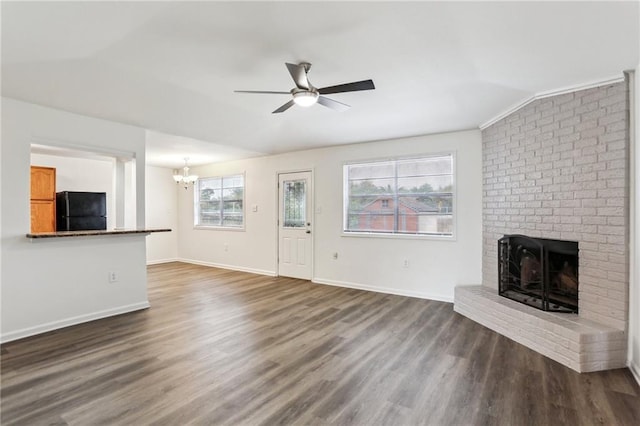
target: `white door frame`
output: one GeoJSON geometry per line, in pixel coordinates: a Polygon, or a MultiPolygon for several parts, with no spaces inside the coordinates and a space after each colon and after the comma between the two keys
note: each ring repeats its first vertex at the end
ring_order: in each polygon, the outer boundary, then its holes
{"type": "Polygon", "coordinates": [[[280,276],[279,250],[280,248],[280,232],[279,225],[281,209],[279,198],[280,190],[279,185],[280,175],[294,173],[308,172],[311,176],[311,181],[309,186],[311,191],[310,203],[311,203],[310,209],[311,225],[311,277],[310,279],[312,282],[315,275],[315,262],[314,258],[315,248],[315,232],[316,228],[315,223],[316,219],[315,214],[315,177],[314,168],[307,168],[305,169],[293,169],[276,171],[275,177],[276,195],[275,193],[276,203],[276,219],[275,226],[276,230],[275,253],[275,266],[276,276],[280,276]]]}

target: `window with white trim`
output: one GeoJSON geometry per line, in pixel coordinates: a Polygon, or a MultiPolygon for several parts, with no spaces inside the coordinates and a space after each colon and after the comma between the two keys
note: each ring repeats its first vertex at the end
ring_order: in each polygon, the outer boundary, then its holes
{"type": "Polygon", "coordinates": [[[344,165],[344,212],[343,229],[344,233],[357,233],[376,234],[453,236],[454,228],[454,160],[453,153],[407,159],[397,159],[349,164],[344,165]]]}
{"type": "Polygon", "coordinates": [[[205,227],[244,228],[244,174],[235,175],[203,178],[198,179],[195,194],[195,226],[205,227]]]}

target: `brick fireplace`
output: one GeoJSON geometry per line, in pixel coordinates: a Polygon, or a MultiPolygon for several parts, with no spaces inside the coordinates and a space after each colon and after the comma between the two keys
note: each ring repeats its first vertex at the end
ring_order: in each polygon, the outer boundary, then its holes
{"type": "Polygon", "coordinates": [[[483,130],[483,285],[456,289],[454,308],[459,312],[578,371],[592,371],[626,366],[629,290],[629,108],[628,81],[620,82],[534,100],[483,130]],[[536,238],[577,241],[580,254],[578,314],[544,312],[498,296],[498,240],[509,234],[523,234],[536,238]]]}

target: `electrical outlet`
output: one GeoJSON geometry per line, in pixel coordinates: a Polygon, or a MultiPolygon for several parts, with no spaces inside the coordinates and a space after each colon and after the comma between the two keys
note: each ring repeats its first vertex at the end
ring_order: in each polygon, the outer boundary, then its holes
{"type": "Polygon", "coordinates": [[[403,266],[404,268],[408,268],[410,265],[410,263],[408,259],[405,259],[403,262],[403,266]]]}
{"type": "Polygon", "coordinates": [[[224,243],[224,251],[227,252],[228,252],[228,244],[226,243],[224,243]]]}
{"type": "Polygon", "coordinates": [[[335,260],[339,259],[338,258],[338,254],[339,253],[335,252],[332,254],[332,258],[335,260]]]}
{"type": "Polygon", "coordinates": [[[118,276],[116,272],[114,271],[109,271],[108,274],[108,280],[110,283],[114,283],[118,281],[118,276]]]}

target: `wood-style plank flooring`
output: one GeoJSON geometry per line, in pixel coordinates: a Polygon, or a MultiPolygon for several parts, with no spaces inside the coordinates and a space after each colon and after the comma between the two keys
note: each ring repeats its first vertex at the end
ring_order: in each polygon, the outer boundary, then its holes
{"type": "Polygon", "coordinates": [[[627,369],[580,375],[453,312],[452,304],[314,284],[296,279],[275,278],[178,263],[148,267],[150,309],[88,323],[2,345],[1,421],[3,425],[69,424],[74,425],[214,424],[247,425],[314,424],[392,425],[640,425],[640,389],[627,369]]]}

